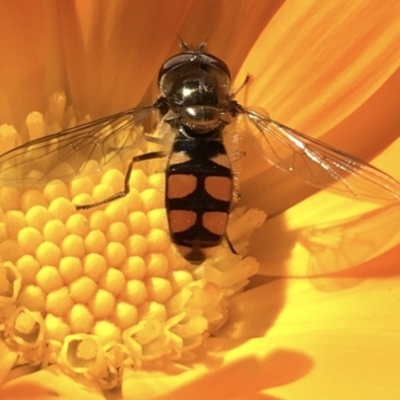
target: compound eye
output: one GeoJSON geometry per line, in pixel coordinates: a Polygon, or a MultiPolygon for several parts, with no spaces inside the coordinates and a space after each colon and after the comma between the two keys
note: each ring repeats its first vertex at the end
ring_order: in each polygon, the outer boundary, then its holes
{"type": "Polygon", "coordinates": [[[214,68],[218,70],[227,76],[230,81],[231,77],[230,71],[226,63],[224,62],[220,59],[210,54],[206,53],[202,54],[201,55],[201,61],[203,65],[207,66],[207,70],[214,68]]]}
{"type": "Polygon", "coordinates": [[[177,67],[189,64],[191,60],[193,57],[193,53],[182,53],[184,54],[179,54],[172,57],[165,62],[161,68],[158,75],[158,82],[160,82],[162,78],[169,74],[172,70],[176,69],[177,67]]]}
{"type": "Polygon", "coordinates": [[[158,79],[158,83],[159,89],[162,95],[167,96],[169,93],[174,82],[180,79],[182,75],[189,71],[203,71],[213,76],[226,88],[230,87],[230,80],[231,78],[228,66],[221,59],[209,54],[190,51],[185,53],[176,55],[172,57],[164,63],[159,72],[158,79]]]}

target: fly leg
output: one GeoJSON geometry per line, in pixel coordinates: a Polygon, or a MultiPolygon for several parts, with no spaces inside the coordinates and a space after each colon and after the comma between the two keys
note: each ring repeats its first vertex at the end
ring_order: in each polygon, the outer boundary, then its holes
{"type": "Polygon", "coordinates": [[[238,255],[239,255],[235,249],[234,248],[232,244],[227,235],[226,234],[225,238],[229,248],[233,254],[238,255]]]}
{"type": "Polygon", "coordinates": [[[130,189],[129,183],[130,177],[134,163],[153,159],[158,158],[162,158],[168,155],[163,151],[158,151],[156,152],[151,152],[133,157],[130,162],[124,179],[124,189],[103,200],[89,204],[75,205],[76,210],[86,210],[112,201],[121,198],[125,196],[129,193],[130,189]]]}
{"type": "Polygon", "coordinates": [[[246,76],[242,84],[232,92],[232,96],[233,98],[247,85],[251,78],[252,77],[248,74],[246,74],[246,76]]]}

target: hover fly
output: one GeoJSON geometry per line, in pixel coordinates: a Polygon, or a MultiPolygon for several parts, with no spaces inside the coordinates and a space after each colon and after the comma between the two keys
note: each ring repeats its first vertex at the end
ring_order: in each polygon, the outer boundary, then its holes
{"type": "Polygon", "coordinates": [[[240,115],[245,116],[256,128],[256,145],[268,162],[301,178],[310,185],[363,199],[392,201],[400,199],[400,184],[387,174],[359,159],[294,130],[262,114],[240,105],[234,98],[237,91],[232,91],[230,70],[222,60],[211,54],[205,52],[205,42],[193,51],[182,41],[183,52],[168,59],[161,67],[158,77],[159,98],[153,103],[140,105],[132,109],[28,142],[7,152],[0,156],[0,180],[10,185],[24,185],[74,177],[60,167],[64,161],[83,166],[90,160],[98,161],[98,170],[107,167],[117,155],[123,160],[145,141],[162,144],[162,138],[142,133],[141,126],[154,111],[159,117],[159,121],[174,137],[169,150],[162,149],[135,156],[131,159],[125,177],[124,188],[119,192],[98,202],[75,206],[78,210],[91,208],[121,198],[129,193],[129,180],[132,169],[139,161],[167,157],[165,203],[171,239],[185,259],[195,264],[203,262],[226,237],[226,229],[233,202],[234,187],[231,161],[224,142],[224,135],[228,126],[240,115]],[[39,174],[31,175],[33,169],[39,174]]]}

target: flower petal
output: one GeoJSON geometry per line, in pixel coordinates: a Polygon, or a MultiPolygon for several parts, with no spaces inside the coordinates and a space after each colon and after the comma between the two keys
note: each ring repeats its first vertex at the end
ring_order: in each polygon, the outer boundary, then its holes
{"type": "Polygon", "coordinates": [[[2,361],[0,367],[0,386],[2,385],[1,384],[9,373],[14,365],[18,357],[18,354],[9,348],[6,344],[3,339],[1,340],[0,341],[0,358],[2,361]]]}
{"type": "Polygon", "coordinates": [[[218,336],[226,336],[236,338],[263,336],[266,332],[285,333],[289,332],[328,329],[365,329],[367,334],[371,328],[400,332],[400,318],[396,305],[400,298],[400,272],[398,268],[400,257],[400,245],[392,250],[364,264],[326,278],[301,278],[279,279],[272,282],[244,292],[233,297],[230,302],[230,309],[229,320],[218,332],[218,336]],[[374,316],[374,323],[372,328],[370,319],[374,316]],[[301,321],[308,321],[302,325],[301,321]]]}
{"type": "MultiPolygon", "coordinates": [[[[400,116],[397,110],[400,99],[400,84],[399,57],[391,51],[400,37],[400,29],[397,22],[400,11],[399,7],[381,7],[377,1],[353,3],[351,7],[343,2],[320,5],[312,1],[298,5],[294,2],[285,2],[253,47],[239,74],[239,83],[243,80],[244,74],[250,72],[255,78],[238,96],[238,101],[247,106],[265,107],[273,119],[312,136],[320,137],[332,146],[368,160],[391,143],[397,136],[397,127],[400,123],[400,116]]],[[[253,156],[243,158],[243,179],[254,177],[250,187],[261,180],[270,183],[268,197],[274,199],[276,182],[281,182],[278,193],[285,193],[284,187],[289,195],[276,201],[278,210],[270,210],[270,213],[281,212],[291,199],[294,204],[313,192],[288,177],[268,170],[261,176],[254,176],[269,167],[248,142],[250,137],[243,144],[245,152],[253,156]]]]}
{"type": "Polygon", "coordinates": [[[318,392],[318,398],[327,398],[349,400],[357,398],[366,398],[371,399],[380,398],[393,399],[397,397],[400,389],[400,385],[397,373],[400,367],[399,335],[395,333],[375,331],[367,336],[363,330],[352,332],[345,331],[327,332],[329,340],[321,340],[321,332],[305,332],[298,334],[290,334],[282,336],[278,342],[295,343],[294,348],[306,349],[314,366],[308,376],[291,384],[268,390],[268,394],[287,399],[312,399],[318,392]]]}
{"type": "Polygon", "coordinates": [[[38,107],[43,108],[46,101],[46,93],[42,90],[45,85],[44,64],[44,46],[45,38],[43,26],[44,22],[41,1],[31,1],[22,7],[16,6],[14,2],[4,2],[0,18],[1,57],[0,70],[0,124],[7,123],[22,123],[27,114],[38,107]]]}
{"type": "MultiPolygon", "coordinates": [[[[259,349],[271,346],[288,351],[298,352],[313,365],[308,374],[287,385],[270,390],[266,393],[285,398],[312,398],[316,392],[320,398],[338,398],[342,399],[365,398],[396,398],[400,385],[397,378],[397,373],[400,367],[400,349],[398,345],[400,338],[400,315],[397,310],[400,297],[400,275],[398,267],[400,252],[400,245],[390,254],[386,254],[348,272],[331,278],[296,279],[278,280],[235,296],[231,301],[230,321],[217,334],[238,337],[265,336],[259,349]],[[340,386],[331,384],[340,381],[340,386]]],[[[259,379],[269,380],[265,376],[259,379]]]]}
{"type": "Polygon", "coordinates": [[[48,47],[50,56],[48,61],[52,68],[66,68],[53,73],[50,80],[50,91],[55,91],[62,87],[69,87],[72,104],[95,118],[136,106],[140,102],[154,80],[162,63],[165,59],[172,43],[176,41],[176,26],[180,25],[186,14],[187,2],[183,1],[171,3],[129,1],[113,2],[101,4],[95,1],[85,2],[76,1],[73,8],[70,3],[46,2],[46,9],[50,40],[48,47]]]}
{"type": "Polygon", "coordinates": [[[202,41],[207,41],[207,51],[219,57],[228,65],[233,78],[235,77],[249,51],[257,40],[260,34],[275,14],[281,5],[282,0],[259,0],[235,2],[216,2],[212,0],[197,2],[192,2],[185,18],[182,24],[177,32],[183,40],[195,46],[202,41]]]}
{"type": "Polygon", "coordinates": [[[0,398],[11,400],[24,400],[29,392],[29,398],[44,400],[57,398],[64,399],[84,399],[105,400],[104,396],[94,381],[90,381],[84,378],[76,377],[72,378],[64,374],[56,366],[52,366],[33,373],[28,374],[12,380],[5,384],[0,389],[0,398]]]}
{"type": "Polygon", "coordinates": [[[251,68],[252,74],[260,78],[260,82],[251,89],[251,101],[259,106],[268,106],[273,116],[285,122],[310,132],[325,131],[339,122],[367,99],[390,77],[399,66],[400,50],[396,45],[400,37],[400,27],[398,23],[400,12],[400,6],[374,0],[349,3],[344,0],[322,4],[309,0],[300,4],[294,1],[285,2],[260,37],[242,68],[243,74],[251,68]],[[268,98],[264,97],[268,87],[268,98]],[[315,110],[319,110],[317,119],[315,110]]]}
{"type": "MultiPolygon", "coordinates": [[[[289,275],[294,276],[335,272],[361,263],[391,248],[400,242],[398,226],[399,204],[395,204],[377,208],[376,204],[368,203],[333,195],[328,192],[323,191],[312,196],[281,214],[268,220],[260,229],[259,233],[251,242],[250,254],[254,255],[261,263],[261,274],[276,276],[289,275]]],[[[390,171],[399,179],[400,173],[397,167],[400,148],[400,138],[384,151],[373,163],[378,166],[390,171]]]]}
{"type": "Polygon", "coordinates": [[[162,372],[157,370],[146,373],[142,371],[128,371],[124,380],[123,393],[127,398],[139,398],[168,400],[189,398],[194,399],[234,399],[245,398],[263,389],[296,381],[308,373],[310,366],[309,360],[300,353],[293,351],[280,350],[260,339],[244,341],[228,339],[210,338],[207,348],[207,352],[199,362],[186,370],[164,366],[162,372]],[[290,364],[294,368],[286,368],[290,364]]]}

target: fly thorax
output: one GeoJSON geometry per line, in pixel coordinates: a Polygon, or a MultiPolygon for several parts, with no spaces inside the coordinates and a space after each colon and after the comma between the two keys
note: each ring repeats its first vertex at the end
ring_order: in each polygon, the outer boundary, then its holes
{"type": "Polygon", "coordinates": [[[199,70],[195,70],[184,75],[172,85],[168,97],[168,102],[171,109],[179,116],[180,122],[184,125],[197,130],[200,132],[207,131],[216,127],[220,124],[221,116],[225,111],[229,102],[227,94],[220,86],[216,78],[204,71],[199,70]]]}

